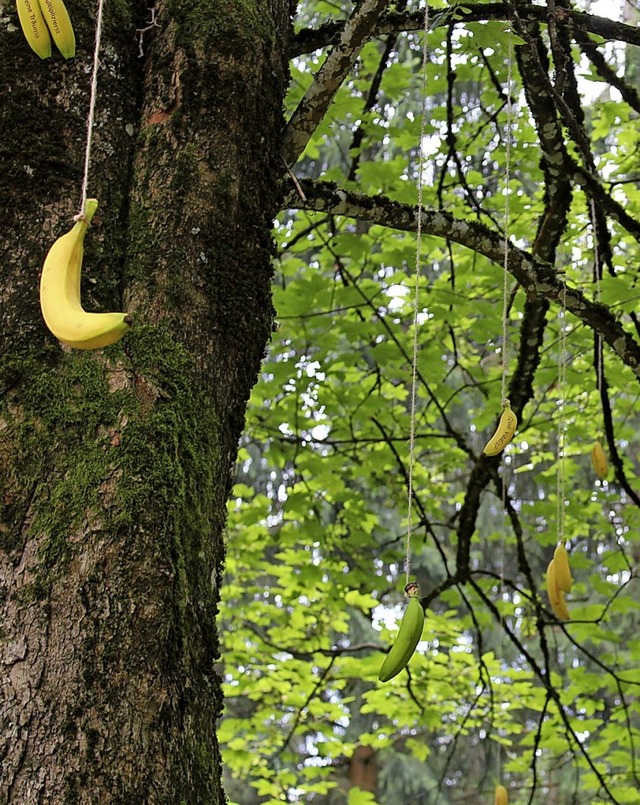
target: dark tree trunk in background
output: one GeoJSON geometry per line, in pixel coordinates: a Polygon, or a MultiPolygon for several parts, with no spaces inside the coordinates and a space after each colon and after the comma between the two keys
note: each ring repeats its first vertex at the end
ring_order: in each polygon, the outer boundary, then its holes
{"type": "MultiPolygon", "coordinates": [[[[149,19],[145,4],[106,0],[89,194],[100,199],[97,221],[87,234],[83,283],[84,306],[93,310],[128,309],[136,324],[121,343],[104,351],[77,352],[62,348],[45,329],[38,306],[39,270],[50,244],[70,227],[80,199],[94,32],[93,9],[78,0],[67,0],[79,44],[76,59],[40,61],[10,24],[0,31],[1,84],[0,258],[0,661],[0,804],[27,805],[34,803],[160,803],[204,805],[224,802],[214,723],[221,710],[220,682],[213,669],[218,645],[215,620],[224,550],[222,533],[231,471],[246,406],[272,328],[270,234],[281,167],[278,154],[289,20],[287,0],[157,0],[157,26],[143,36],[141,57],[135,30],[149,19]]],[[[14,5],[4,10],[18,26],[14,5]]]]}

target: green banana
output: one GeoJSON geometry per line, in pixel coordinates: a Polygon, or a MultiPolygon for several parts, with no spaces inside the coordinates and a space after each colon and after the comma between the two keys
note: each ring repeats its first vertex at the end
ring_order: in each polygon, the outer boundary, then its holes
{"type": "Polygon", "coordinates": [[[38,0],[16,0],[16,5],[20,24],[24,35],[29,45],[38,56],[43,59],[47,58],[51,56],[51,37],[41,10],[39,4],[38,0]]]}
{"type": "Polygon", "coordinates": [[[386,657],[380,670],[378,678],[382,682],[387,682],[403,670],[414,653],[422,634],[425,619],[424,610],[419,599],[419,587],[416,583],[407,585],[407,593],[410,597],[409,602],[404,614],[394,643],[386,657]]]}
{"type": "Polygon", "coordinates": [[[494,456],[501,452],[511,441],[514,435],[518,420],[511,408],[509,400],[503,401],[503,412],[499,421],[496,431],[486,445],[483,451],[485,455],[494,456]]]}
{"type": "Polygon", "coordinates": [[[60,342],[77,349],[96,349],[115,343],[127,332],[132,322],[127,313],[90,313],[83,310],[80,298],[81,273],[84,236],[98,205],[97,199],[87,199],[85,206],[84,215],[78,220],[70,231],[56,240],[45,259],[40,284],[40,301],[43,317],[48,328],[60,342]]]}
{"type": "Polygon", "coordinates": [[[69,15],[63,0],[38,0],[42,13],[50,32],[53,41],[65,59],[75,57],[76,47],[75,34],[70,20],[69,15]]]}

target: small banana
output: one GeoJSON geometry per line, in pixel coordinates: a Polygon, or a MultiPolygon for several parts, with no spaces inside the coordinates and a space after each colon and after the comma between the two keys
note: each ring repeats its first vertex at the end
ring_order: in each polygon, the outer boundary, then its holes
{"type": "Polygon", "coordinates": [[[566,605],[563,592],[558,585],[555,565],[555,561],[553,558],[548,565],[546,579],[547,592],[552,609],[559,620],[570,620],[570,614],[566,605]]]}
{"type": "Polygon", "coordinates": [[[514,436],[516,427],[518,423],[517,417],[511,408],[509,400],[505,400],[502,405],[504,409],[495,432],[484,448],[484,454],[490,456],[494,456],[501,452],[510,442],[514,436]]]}
{"type": "Polygon", "coordinates": [[[556,548],[554,554],[554,566],[557,585],[560,591],[567,593],[572,591],[572,579],[570,570],[568,554],[564,542],[560,542],[556,548]]]}
{"type": "Polygon", "coordinates": [[[53,41],[65,59],[75,57],[76,47],[75,34],[70,20],[69,15],[63,0],[38,0],[40,8],[50,32],[53,41]]]}
{"type": "Polygon", "coordinates": [[[606,479],[608,472],[608,463],[606,455],[602,445],[598,440],[594,445],[591,451],[591,459],[594,470],[601,480],[606,479]]]}
{"type": "Polygon", "coordinates": [[[78,220],[70,231],[56,240],[45,259],[40,284],[40,301],[43,317],[48,328],[59,341],[77,349],[96,349],[115,343],[127,332],[132,322],[127,313],[90,313],[83,310],[80,298],[81,273],[84,237],[98,205],[97,199],[88,199],[85,205],[84,216],[78,220]]]}
{"type": "Polygon", "coordinates": [[[506,788],[502,785],[497,785],[495,791],[495,805],[508,805],[508,793],[506,788]]]}
{"type": "Polygon", "coordinates": [[[410,596],[409,602],[404,614],[394,643],[386,657],[380,670],[378,679],[382,682],[387,682],[403,670],[414,653],[422,634],[424,623],[424,610],[419,599],[420,591],[417,584],[411,582],[404,591],[410,596]]]}
{"type": "Polygon", "coordinates": [[[43,59],[47,58],[51,56],[51,37],[41,10],[39,4],[38,0],[16,0],[17,10],[20,24],[24,35],[29,45],[38,56],[43,59]]]}

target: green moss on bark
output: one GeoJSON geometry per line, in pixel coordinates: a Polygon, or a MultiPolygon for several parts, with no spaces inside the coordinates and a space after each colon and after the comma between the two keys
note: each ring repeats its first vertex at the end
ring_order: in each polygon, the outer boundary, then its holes
{"type": "Polygon", "coordinates": [[[254,46],[256,42],[273,44],[274,35],[272,16],[257,0],[234,0],[230,2],[211,3],[207,0],[172,0],[169,4],[171,15],[178,19],[180,32],[179,45],[188,47],[193,40],[215,43],[218,48],[223,47],[225,52],[232,53],[254,46]]]}

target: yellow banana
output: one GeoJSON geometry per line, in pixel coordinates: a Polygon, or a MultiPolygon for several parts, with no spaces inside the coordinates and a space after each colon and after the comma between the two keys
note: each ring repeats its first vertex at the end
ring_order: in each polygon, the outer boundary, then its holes
{"type": "Polygon", "coordinates": [[[495,791],[495,805],[508,805],[508,793],[506,788],[501,785],[497,785],[495,791]]]}
{"type": "Polygon", "coordinates": [[[505,400],[503,404],[503,411],[496,431],[486,445],[483,451],[485,455],[494,456],[501,452],[510,442],[513,438],[518,421],[516,415],[511,409],[509,400],[505,400]]]}
{"type": "Polygon", "coordinates": [[[566,605],[563,592],[558,586],[555,564],[555,560],[553,558],[548,565],[546,579],[547,592],[552,609],[559,620],[570,620],[570,614],[566,605]]]}
{"type": "Polygon", "coordinates": [[[131,318],[125,313],[88,313],[81,307],[80,288],[84,237],[98,205],[97,199],[87,199],[85,206],[84,217],[77,221],[70,231],[56,240],[45,259],[40,284],[40,301],[43,317],[48,328],[59,341],[77,349],[96,349],[112,344],[121,338],[131,325],[131,318]]]}
{"type": "Polygon", "coordinates": [[[608,472],[608,464],[606,455],[602,445],[598,440],[594,445],[591,451],[591,459],[594,470],[601,480],[606,479],[608,472]]]}
{"type": "Polygon", "coordinates": [[[410,597],[409,602],[404,614],[394,643],[386,657],[380,670],[378,679],[382,682],[387,682],[403,670],[414,653],[422,634],[424,623],[424,610],[419,599],[420,590],[417,584],[413,583],[407,586],[407,593],[410,597]]]}
{"type": "Polygon", "coordinates": [[[564,542],[560,542],[556,548],[554,554],[554,563],[556,582],[559,590],[567,593],[572,591],[572,579],[570,570],[568,554],[564,542]]]}
{"type": "Polygon", "coordinates": [[[54,42],[64,58],[68,59],[75,56],[76,48],[75,34],[70,20],[69,15],[63,0],[38,0],[41,10],[54,42]]]}
{"type": "Polygon", "coordinates": [[[20,24],[25,37],[28,43],[32,49],[40,58],[44,59],[51,56],[51,37],[41,10],[39,4],[38,0],[16,0],[17,10],[20,24]]]}

